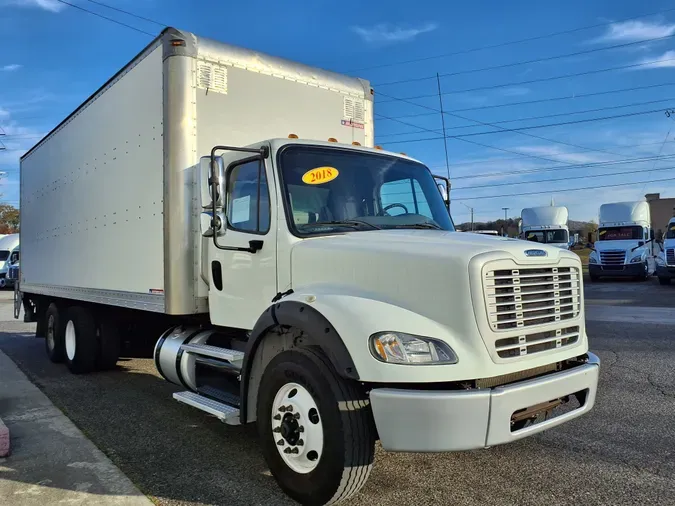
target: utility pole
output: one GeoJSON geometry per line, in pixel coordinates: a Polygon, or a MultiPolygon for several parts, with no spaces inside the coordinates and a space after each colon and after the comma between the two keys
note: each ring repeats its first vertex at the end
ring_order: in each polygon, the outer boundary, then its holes
{"type": "MultiPolygon", "coordinates": [[[[442,123],[443,134],[443,138],[445,153],[446,171],[448,180],[450,179],[449,158],[448,154],[447,141],[445,122],[444,118],[443,103],[441,87],[440,78],[439,74],[437,72],[437,83],[439,100],[440,108],[440,112],[442,123]]],[[[448,199],[449,201],[449,194],[448,199]]]]}
{"type": "Polygon", "coordinates": [[[502,236],[506,236],[506,231],[507,215],[507,211],[511,208],[505,207],[501,208],[504,210],[504,224],[502,227],[502,236]]]}
{"type": "Polygon", "coordinates": [[[462,202],[462,204],[470,210],[471,218],[471,230],[473,233],[474,229],[474,208],[467,205],[462,202]]]}

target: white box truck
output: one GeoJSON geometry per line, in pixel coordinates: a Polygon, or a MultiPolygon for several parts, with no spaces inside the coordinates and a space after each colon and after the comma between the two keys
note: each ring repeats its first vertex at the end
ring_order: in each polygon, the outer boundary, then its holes
{"type": "Polygon", "coordinates": [[[595,281],[602,277],[633,277],[644,281],[655,271],[655,260],[652,247],[653,233],[651,229],[649,204],[645,201],[621,202],[604,204],[600,206],[599,215],[599,223],[597,240],[589,257],[589,274],[591,281],[595,281]]]}
{"type": "Polygon", "coordinates": [[[431,452],[477,449],[514,441],[579,417],[593,408],[599,372],[599,359],[589,351],[584,319],[581,266],[576,254],[543,245],[535,247],[517,241],[457,233],[430,169],[410,157],[373,148],[373,94],[367,82],[224,44],[169,28],[21,158],[21,236],[23,252],[16,304],[44,337],[49,358],[78,374],[115,366],[121,339],[152,339],[158,373],[183,388],[173,398],[233,424],[257,423],[263,453],[274,477],[286,493],[303,504],[330,504],[346,499],[361,489],[373,464],[376,440],[388,451],[431,452]]]}
{"type": "Polygon", "coordinates": [[[669,220],[663,240],[663,248],[656,257],[656,272],[660,285],[669,285],[674,277],[675,279],[675,216],[669,220]]]}
{"type": "Polygon", "coordinates": [[[521,232],[521,238],[526,240],[543,244],[549,244],[555,247],[569,249],[568,209],[563,206],[542,206],[538,207],[526,208],[521,211],[521,220],[520,224],[521,232]]]}

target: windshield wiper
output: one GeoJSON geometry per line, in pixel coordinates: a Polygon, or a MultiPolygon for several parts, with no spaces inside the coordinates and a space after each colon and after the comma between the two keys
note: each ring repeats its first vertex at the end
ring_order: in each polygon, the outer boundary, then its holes
{"type": "Polygon", "coordinates": [[[403,225],[398,225],[394,227],[397,228],[409,228],[430,229],[436,229],[440,230],[443,228],[433,223],[424,222],[426,223],[419,223],[403,225]]]}
{"type": "Polygon", "coordinates": [[[354,219],[350,219],[348,220],[340,220],[322,221],[301,225],[304,227],[322,226],[331,225],[344,226],[354,228],[359,228],[364,225],[369,227],[372,229],[381,230],[381,228],[373,224],[369,223],[365,221],[354,219]]]}

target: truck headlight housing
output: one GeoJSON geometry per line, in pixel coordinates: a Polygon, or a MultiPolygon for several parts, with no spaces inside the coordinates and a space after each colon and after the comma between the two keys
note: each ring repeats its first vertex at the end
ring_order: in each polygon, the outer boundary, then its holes
{"type": "Polygon", "coordinates": [[[592,264],[599,264],[597,255],[595,252],[591,252],[591,253],[589,256],[589,263],[592,264]]]}
{"type": "Polygon", "coordinates": [[[630,262],[631,264],[638,263],[642,262],[642,256],[640,253],[640,255],[633,257],[630,262]]]}
{"type": "Polygon", "coordinates": [[[458,363],[458,358],[452,349],[445,343],[439,340],[398,332],[381,332],[370,336],[370,349],[373,356],[378,360],[386,363],[416,365],[430,365],[453,364],[458,363]]]}

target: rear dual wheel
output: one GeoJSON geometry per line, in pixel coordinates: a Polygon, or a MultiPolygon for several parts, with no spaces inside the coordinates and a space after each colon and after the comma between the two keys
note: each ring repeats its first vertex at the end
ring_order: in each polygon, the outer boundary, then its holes
{"type": "Polygon", "coordinates": [[[97,322],[93,312],[86,307],[74,306],[65,308],[54,303],[50,303],[45,315],[46,339],[46,349],[51,362],[65,362],[70,371],[75,374],[81,374],[91,372],[95,370],[106,370],[114,368],[119,356],[120,346],[120,340],[116,325],[108,320],[97,322]]]}

